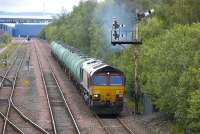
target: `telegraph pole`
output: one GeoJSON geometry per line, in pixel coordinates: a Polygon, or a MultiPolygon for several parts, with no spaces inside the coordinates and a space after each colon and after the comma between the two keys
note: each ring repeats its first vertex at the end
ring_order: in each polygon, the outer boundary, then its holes
{"type": "MultiPolygon", "coordinates": [[[[134,115],[137,113],[139,113],[139,102],[141,95],[141,93],[139,83],[139,66],[138,68],[139,62],[139,45],[143,43],[142,42],[139,38],[139,22],[144,18],[150,16],[153,12],[154,14],[154,9],[148,10],[150,11],[140,13],[136,11],[136,22],[135,27],[134,27],[131,35],[133,36],[131,37],[124,37],[123,34],[121,38],[120,33],[120,27],[122,27],[125,25],[119,25],[116,19],[117,18],[113,18],[113,24],[111,34],[111,42],[114,46],[118,44],[130,44],[134,47],[132,47],[133,51],[133,60],[134,66],[135,66],[133,71],[134,73],[134,92],[135,104],[134,115]],[[135,38],[134,35],[134,30],[135,32],[135,38]]],[[[124,31],[126,34],[127,36],[128,34],[126,33],[131,33],[132,32],[124,31]]]]}

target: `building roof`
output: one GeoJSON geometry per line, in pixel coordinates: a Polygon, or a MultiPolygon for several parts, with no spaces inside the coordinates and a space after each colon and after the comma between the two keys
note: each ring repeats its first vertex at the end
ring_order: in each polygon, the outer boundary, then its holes
{"type": "Polygon", "coordinates": [[[13,23],[0,23],[1,26],[1,24],[4,25],[11,27],[15,27],[15,24],[13,23]]]}
{"type": "Polygon", "coordinates": [[[53,16],[49,15],[42,15],[38,16],[24,15],[0,15],[0,19],[45,19],[43,20],[49,19],[49,20],[53,19],[53,16]]]}

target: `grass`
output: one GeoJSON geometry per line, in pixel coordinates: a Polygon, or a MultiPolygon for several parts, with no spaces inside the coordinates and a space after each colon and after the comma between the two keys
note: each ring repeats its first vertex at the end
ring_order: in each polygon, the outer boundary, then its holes
{"type": "MultiPolygon", "coordinates": [[[[135,106],[135,101],[132,99],[128,97],[125,97],[124,99],[124,103],[127,108],[128,106],[128,108],[133,110],[134,112],[135,106]]],[[[143,113],[143,108],[144,110],[143,105],[140,101],[139,106],[139,112],[142,113],[143,113]]]]}
{"type": "Polygon", "coordinates": [[[183,127],[178,124],[179,123],[174,122],[170,122],[169,121],[168,126],[170,130],[170,132],[172,132],[174,134],[184,134],[183,127]]]}
{"type": "Polygon", "coordinates": [[[7,45],[4,44],[0,44],[0,48],[3,48],[7,45]]]}
{"type": "Polygon", "coordinates": [[[8,45],[4,45],[4,47],[8,47],[1,53],[0,54],[0,67],[1,69],[6,67],[3,63],[4,60],[8,60],[11,56],[17,49],[21,47],[20,45],[12,44],[6,44],[8,45]]]}

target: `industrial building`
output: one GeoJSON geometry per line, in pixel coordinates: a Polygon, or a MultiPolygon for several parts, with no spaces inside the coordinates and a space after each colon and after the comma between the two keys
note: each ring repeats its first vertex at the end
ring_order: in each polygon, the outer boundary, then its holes
{"type": "Polygon", "coordinates": [[[0,33],[5,33],[5,32],[10,34],[11,36],[16,37],[28,37],[26,36],[36,37],[46,25],[47,25],[53,20],[52,16],[47,15],[37,16],[24,16],[4,15],[0,15],[0,33]]]}

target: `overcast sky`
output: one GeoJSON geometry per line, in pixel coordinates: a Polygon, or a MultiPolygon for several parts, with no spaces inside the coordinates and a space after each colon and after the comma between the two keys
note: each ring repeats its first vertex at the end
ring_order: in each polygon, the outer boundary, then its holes
{"type": "MultiPolygon", "coordinates": [[[[0,0],[0,11],[18,12],[41,12],[43,11],[53,13],[59,13],[63,10],[61,9],[66,9],[69,13],[73,8],[73,6],[78,5],[78,3],[82,0],[0,0]]],[[[102,0],[97,0],[100,1],[104,1],[102,0]]],[[[81,1],[86,1],[84,0],[83,0],[81,1]]]]}

